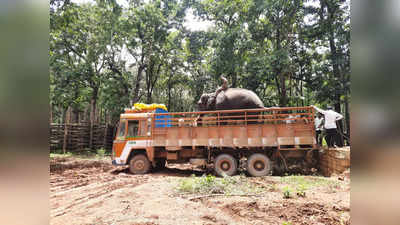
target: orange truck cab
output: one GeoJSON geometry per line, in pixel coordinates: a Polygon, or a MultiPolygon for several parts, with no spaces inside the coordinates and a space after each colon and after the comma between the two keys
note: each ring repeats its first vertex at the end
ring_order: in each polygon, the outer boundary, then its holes
{"type": "Polygon", "coordinates": [[[285,158],[296,157],[303,157],[309,162],[313,151],[318,149],[315,138],[314,117],[315,113],[313,107],[294,107],[236,110],[211,111],[203,112],[181,112],[167,113],[165,106],[154,105],[150,107],[135,107],[131,109],[125,109],[124,113],[120,115],[120,122],[113,145],[112,160],[113,166],[129,165],[130,172],[136,174],[146,173],[153,169],[164,167],[166,163],[184,163],[189,162],[196,165],[207,167],[213,167],[217,175],[233,175],[237,172],[240,159],[245,159],[247,172],[253,176],[267,176],[275,165],[287,167],[285,158]]]}

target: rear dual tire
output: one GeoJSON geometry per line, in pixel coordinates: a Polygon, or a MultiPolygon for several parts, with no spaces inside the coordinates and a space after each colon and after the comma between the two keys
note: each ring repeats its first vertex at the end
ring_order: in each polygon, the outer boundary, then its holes
{"type": "Polygon", "coordinates": [[[248,172],[251,176],[257,177],[261,176],[265,176],[269,175],[272,167],[271,166],[271,162],[267,156],[263,154],[259,153],[254,153],[256,154],[252,154],[247,160],[246,168],[248,172]]]}
{"type": "MultiPolygon", "coordinates": [[[[246,167],[248,173],[252,176],[257,177],[262,176],[266,176],[270,174],[272,166],[271,162],[267,156],[263,154],[259,153],[252,154],[247,160],[246,167]]],[[[226,175],[228,176],[232,176],[236,174],[238,169],[238,162],[232,155],[226,154],[220,154],[215,158],[214,169],[218,176],[222,176],[226,175]]]]}
{"type": "Polygon", "coordinates": [[[226,154],[220,154],[215,158],[214,169],[214,170],[218,176],[225,176],[223,175],[231,176],[235,175],[237,173],[238,165],[237,161],[232,155],[226,154]]]}

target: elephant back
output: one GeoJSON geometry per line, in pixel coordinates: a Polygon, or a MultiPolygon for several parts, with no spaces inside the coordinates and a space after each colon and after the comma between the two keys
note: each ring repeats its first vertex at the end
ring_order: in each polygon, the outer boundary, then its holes
{"type": "Polygon", "coordinates": [[[240,109],[263,108],[264,108],[264,104],[263,103],[260,99],[253,91],[245,89],[239,88],[230,88],[225,91],[219,93],[216,99],[216,108],[217,110],[240,109]]]}

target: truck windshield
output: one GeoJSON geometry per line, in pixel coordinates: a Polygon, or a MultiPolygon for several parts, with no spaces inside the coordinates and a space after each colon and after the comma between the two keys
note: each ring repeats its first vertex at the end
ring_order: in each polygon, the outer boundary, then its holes
{"type": "Polygon", "coordinates": [[[120,138],[125,136],[126,126],[126,121],[124,120],[122,121],[120,121],[120,123],[117,137],[120,138]]]}
{"type": "Polygon", "coordinates": [[[136,120],[132,120],[128,122],[128,132],[127,137],[134,137],[138,136],[138,134],[139,122],[136,120]]]}

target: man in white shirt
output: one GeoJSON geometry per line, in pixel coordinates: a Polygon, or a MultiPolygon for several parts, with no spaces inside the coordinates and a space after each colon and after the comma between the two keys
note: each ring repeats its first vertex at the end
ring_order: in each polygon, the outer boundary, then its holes
{"type": "Polygon", "coordinates": [[[324,127],[326,131],[326,140],[329,148],[334,146],[336,142],[337,130],[336,121],[343,119],[342,115],[332,110],[332,107],[328,106],[326,111],[318,108],[319,107],[313,106],[315,110],[324,115],[325,122],[324,123],[324,127]]]}
{"type": "Polygon", "coordinates": [[[314,121],[315,122],[316,136],[316,140],[318,145],[322,145],[322,133],[321,135],[323,128],[323,120],[324,120],[321,113],[317,113],[317,115],[314,121]]]}

